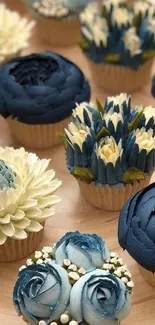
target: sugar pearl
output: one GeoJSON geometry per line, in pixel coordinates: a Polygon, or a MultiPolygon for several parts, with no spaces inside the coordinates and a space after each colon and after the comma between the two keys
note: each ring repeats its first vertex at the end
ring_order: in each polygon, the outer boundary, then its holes
{"type": "Polygon", "coordinates": [[[64,324],[68,323],[69,321],[69,316],[66,314],[62,314],[60,318],[61,323],[64,324]]]}
{"type": "Polygon", "coordinates": [[[26,263],[28,267],[29,266],[31,265],[34,264],[32,259],[27,259],[26,263]]]}
{"type": "Polygon", "coordinates": [[[77,270],[77,266],[73,264],[71,264],[68,268],[68,269],[73,271],[76,272],[77,270]]]}
{"type": "Polygon", "coordinates": [[[116,261],[121,265],[123,265],[123,260],[124,259],[120,258],[116,261]]]}
{"type": "Polygon", "coordinates": [[[134,286],[134,282],[133,281],[129,281],[128,283],[127,281],[127,285],[129,288],[133,288],[134,286]]]}
{"type": "Polygon", "coordinates": [[[73,319],[69,324],[70,325],[78,325],[78,322],[74,321],[73,319]]]}
{"type": "Polygon", "coordinates": [[[38,325],[47,325],[45,321],[44,320],[40,320],[42,321],[39,321],[38,325]]]}
{"type": "Polygon", "coordinates": [[[52,247],[46,246],[44,246],[42,250],[43,253],[49,253],[47,254],[52,253],[52,247]]]}
{"type": "MultiPolygon", "coordinates": [[[[76,272],[71,272],[68,274],[70,279],[74,281],[78,281],[80,277],[76,272]]],[[[73,324],[72,323],[72,325],[73,325],[73,324]]]]}
{"type": "Polygon", "coordinates": [[[39,2],[34,2],[33,7],[34,9],[38,9],[40,5],[39,2]]]}
{"type": "Polygon", "coordinates": [[[51,258],[46,258],[45,261],[46,263],[51,262],[51,258]]]}
{"type": "Polygon", "coordinates": [[[65,266],[69,267],[71,265],[71,261],[68,259],[64,259],[63,263],[64,263],[65,266]]]}
{"type": "Polygon", "coordinates": [[[82,266],[78,271],[79,274],[85,275],[86,273],[86,271],[82,266]]]}
{"type": "Polygon", "coordinates": [[[119,255],[115,252],[111,252],[110,255],[112,258],[117,258],[118,256],[119,255]]]}
{"type": "Polygon", "coordinates": [[[35,251],[35,258],[38,259],[42,257],[42,252],[40,251],[35,251]]]}
{"type": "Polygon", "coordinates": [[[103,269],[107,270],[111,269],[111,265],[107,263],[106,263],[104,264],[103,265],[103,269]]]}
{"type": "Polygon", "coordinates": [[[110,261],[111,263],[116,264],[117,264],[117,258],[115,257],[116,258],[112,258],[110,261]]]}
{"type": "Polygon", "coordinates": [[[19,268],[19,272],[25,269],[27,267],[24,265],[19,268]]]}
{"type": "Polygon", "coordinates": [[[48,253],[44,253],[43,256],[44,259],[48,258],[49,254],[48,253]]]}
{"type": "Polygon", "coordinates": [[[116,276],[121,277],[121,275],[122,275],[120,271],[116,270],[114,273],[116,276]]]}
{"type": "Polygon", "coordinates": [[[55,322],[51,322],[50,325],[59,325],[55,322]]]}
{"type": "Polygon", "coordinates": [[[128,271],[124,273],[124,275],[130,278],[132,277],[132,274],[128,271]]]}
{"type": "Polygon", "coordinates": [[[129,281],[128,280],[126,277],[122,277],[121,279],[125,284],[129,281]]]}
{"type": "Polygon", "coordinates": [[[122,272],[126,272],[128,269],[127,270],[127,265],[125,265],[121,266],[121,268],[122,272]]]}
{"type": "Polygon", "coordinates": [[[36,264],[42,264],[44,261],[42,259],[38,259],[36,262],[36,264]]]}

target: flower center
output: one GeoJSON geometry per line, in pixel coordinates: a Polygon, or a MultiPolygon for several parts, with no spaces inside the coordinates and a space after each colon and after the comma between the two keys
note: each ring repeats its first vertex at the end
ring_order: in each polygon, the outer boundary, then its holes
{"type": "Polygon", "coordinates": [[[41,58],[40,56],[32,55],[31,57],[27,58],[20,59],[20,61],[11,71],[12,76],[15,78],[16,82],[23,86],[28,86],[26,85],[35,86],[42,85],[44,84],[46,80],[50,79],[53,72],[54,73],[57,69],[58,71],[58,65],[57,61],[47,56],[47,58],[41,58]]]}
{"type": "Polygon", "coordinates": [[[2,190],[6,188],[14,188],[16,187],[15,184],[14,180],[16,175],[16,173],[8,166],[7,166],[3,160],[0,160],[0,190],[2,190]]]}

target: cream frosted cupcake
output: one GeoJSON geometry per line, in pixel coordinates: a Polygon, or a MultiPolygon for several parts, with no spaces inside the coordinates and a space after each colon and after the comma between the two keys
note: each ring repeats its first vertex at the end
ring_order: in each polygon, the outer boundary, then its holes
{"type": "Polygon", "coordinates": [[[17,12],[7,9],[5,5],[2,2],[0,5],[0,65],[2,65],[11,59],[15,57],[20,54],[23,49],[28,46],[28,42],[32,32],[32,30],[34,26],[34,22],[28,22],[27,18],[22,18],[17,12]]]}
{"type": "Polygon", "coordinates": [[[69,232],[56,245],[54,248],[50,247],[43,247],[42,251],[38,252],[21,267],[19,271],[18,279],[15,285],[13,295],[13,301],[19,316],[23,316],[24,321],[31,325],[67,324],[72,325],[77,325],[83,323],[90,325],[118,325],[129,314],[131,307],[131,295],[134,285],[131,274],[126,266],[116,253],[112,252],[110,253],[105,243],[98,235],[82,234],[78,232],[69,232]]]}
{"type": "Polygon", "coordinates": [[[117,1],[111,0],[103,2],[103,5],[100,12],[95,5],[89,5],[81,16],[81,27],[82,37],[80,42],[80,46],[88,59],[95,83],[104,90],[110,93],[116,94],[122,91],[129,93],[139,90],[150,81],[152,70],[152,65],[155,54],[155,8],[144,1],[135,1],[131,7],[127,1],[119,0],[117,1]]]}
{"type": "Polygon", "coordinates": [[[0,262],[7,262],[16,260],[27,256],[35,250],[42,238],[45,220],[54,214],[53,205],[59,202],[59,198],[54,194],[57,189],[61,185],[61,181],[54,179],[55,174],[54,170],[47,170],[50,161],[46,159],[39,159],[35,154],[26,152],[23,148],[15,150],[15,149],[7,147],[8,148],[0,148],[0,262]]]}
{"type": "Polygon", "coordinates": [[[155,140],[154,136],[155,128],[155,109],[150,106],[146,107],[138,106],[131,110],[131,97],[123,93],[115,97],[108,97],[104,106],[97,100],[97,109],[87,103],[84,103],[77,106],[73,113],[73,120],[65,131],[66,153],[67,165],[70,172],[78,181],[82,193],[88,202],[94,206],[106,210],[120,210],[128,198],[142,188],[149,184],[151,175],[155,166],[155,140]]]}
{"type": "Polygon", "coordinates": [[[76,44],[80,38],[80,24],[79,15],[82,10],[88,5],[89,0],[73,0],[75,1],[69,0],[24,0],[25,3],[31,11],[34,16],[35,14],[37,21],[37,36],[43,40],[47,43],[51,44],[54,46],[67,46],[76,44]]]}

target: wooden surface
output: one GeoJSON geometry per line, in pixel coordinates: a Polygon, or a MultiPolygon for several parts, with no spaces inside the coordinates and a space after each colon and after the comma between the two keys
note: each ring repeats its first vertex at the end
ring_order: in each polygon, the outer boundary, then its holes
{"type": "MultiPolygon", "coordinates": [[[[130,315],[120,324],[125,325],[155,325],[155,289],[151,287],[142,279],[137,266],[130,256],[119,247],[117,239],[117,227],[118,213],[108,213],[94,208],[87,204],[80,193],[76,180],[70,176],[67,170],[65,160],[64,150],[62,146],[59,146],[47,151],[36,151],[41,158],[51,158],[51,167],[55,169],[57,177],[64,182],[58,193],[62,200],[56,207],[56,212],[54,216],[46,222],[45,232],[43,241],[40,246],[46,245],[50,245],[58,240],[66,232],[72,230],[78,230],[89,233],[96,232],[106,240],[110,249],[117,252],[123,257],[125,262],[129,267],[132,273],[135,284],[135,288],[132,300],[132,309],[130,315]]],[[[20,265],[25,261],[19,261],[21,262],[8,264],[0,264],[0,325],[24,325],[22,319],[19,319],[12,304],[12,294],[13,286],[17,277],[17,273],[20,265]]],[[[97,97],[101,99],[105,99],[105,94],[98,90],[93,82],[92,78],[85,59],[80,50],[76,46],[71,48],[61,49],[55,49],[45,44],[38,43],[33,41],[29,49],[25,53],[40,51],[51,49],[66,56],[79,65],[83,70],[90,81],[92,88],[92,98],[97,97]]],[[[16,148],[20,146],[12,138],[4,118],[0,118],[0,146],[13,146],[16,148]]],[[[150,84],[141,92],[133,94],[132,99],[132,104],[155,105],[155,101],[150,94],[150,84]]],[[[10,3],[18,3],[20,0],[10,0],[10,3]]],[[[152,181],[155,180],[155,176],[153,176],[152,181]]]]}

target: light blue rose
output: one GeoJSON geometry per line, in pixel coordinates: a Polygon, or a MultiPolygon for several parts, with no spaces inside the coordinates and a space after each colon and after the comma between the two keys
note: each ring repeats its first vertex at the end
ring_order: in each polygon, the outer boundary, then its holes
{"type": "Polygon", "coordinates": [[[108,260],[110,255],[107,247],[104,241],[98,236],[94,234],[82,234],[77,231],[78,232],[70,232],[65,235],[56,245],[54,253],[54,256],[59,265],[63,265],[63,264],[64,259],[69,259],[72,263],[77,265],[79,267],[83,267],[85,270],[90,271],[98,267],[101,267],[104,263],[104,262],[108,260]]]}
{"type": "Polygon", "coordinates": [[[19,273],[19,277],[14,288],[13,299],[16,308],[19,314],[22,314],[26,320],[32,324],[36,325],[40,320],[44,320],[48,325],[53,321],[59,318],[66,309],[67,305],[68,306],[71,288],[68,278],[67,271],[57,264],[52,264],[33,265],[23,270],[19,273]]]}
{"type": "Polygon", "coordinates": [[[85,322],[90,325],[118,325],[120,321],[126,317],[130,310],[130,298],[128,290],[125,285],[120,279],[106,271],[97,269],[89,273],[82,277],[73,287],[71,292],[70,303],[70,311],[72,316],[78,323],[85,322]]]}

